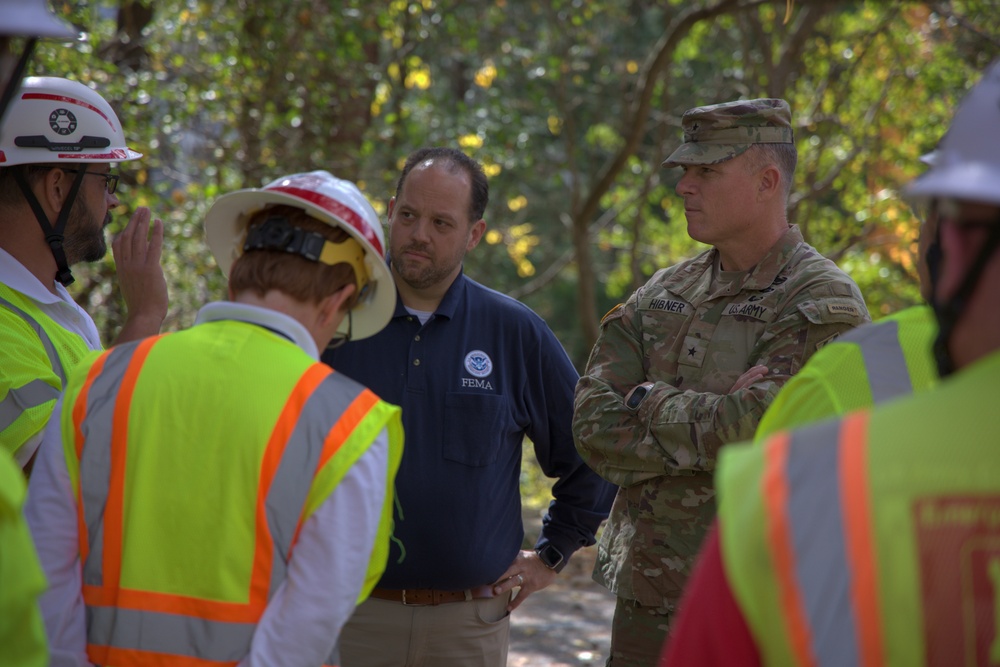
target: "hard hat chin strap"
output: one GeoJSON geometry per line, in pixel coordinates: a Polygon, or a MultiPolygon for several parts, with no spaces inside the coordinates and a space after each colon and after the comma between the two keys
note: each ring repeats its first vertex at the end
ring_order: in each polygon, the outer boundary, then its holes
{"type": "Polygon", "coordinates": [[[33,52],[37,41],[37,37],[27,37],[22,53],[7,82],[0,99],[0,120],[2,120],[4,113],[20,86],[22,78],[28,62],[33,52]]]}
{"type": "MultiPolygon", "coordinates": [[[[934,357],[938,367],[939,376],[943,378],[955,372],[956,367],[949,350],[949,342],[956,326],[966,308],[969,299],[974,291],[987,264],[1000,245],[1000,218],[991,225],[990,233],[975,260],[969,268],[955,294],[945,303],[935,297],[932,304],[938,323],[938,333],[933,346],[934,357]]],[[[932,274],[932,285],[936,288],[938,276],[932,274]]]]}
{"type": "Polygon", "coordinates": [[[86,173],[84,170],[79,170],[70,188],[68,196],[59,213],[54,227],[50,222],[44,210],[34,194],[22,170],[14,170],[14,177],[35,215],[56,262],[57,268],[55,279],[64,286],[72,284],[75,280],[71,272],[66,255],[64,245],[64,234],[70,212],[86,173]]]}
{"type": "Polygon", "coordinates": [[[352,326],[353,322],[352,315],[353,309],[348,310],[345,316],[347,320],[347,330],[341,336],[339,330],[337,335],[329,342],[326,349],[329,350],[335,350],[351,340],[352,334],[352,326]]]}

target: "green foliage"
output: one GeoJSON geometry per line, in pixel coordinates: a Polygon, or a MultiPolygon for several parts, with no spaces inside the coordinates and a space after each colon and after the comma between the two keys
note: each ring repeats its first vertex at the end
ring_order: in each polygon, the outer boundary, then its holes
{"type": "MultiPolygon", "coordinates": [[[[657,45],[677,16],[718,3],[638,0],[393,0],[388,3],[238,0],[81,0],[57,5],[86,34],[74,45],[42,43],[32,71],[67,76],[93,85],[112,102],[142,160],[125,164],[116,230],[137,206],[148,205],[167,225],[166,267],[172,296],[168,329],[189,325],[202,302],[224,296],[224,279],[204,245],[201,222],[213,199],[236,188],[258,186],[284,173],[322,168],[357,181],[384,213],[404,155],[423,144],[457,144],[485,164],[491,180],[488,227],[499,235],[467,256],[466,271],[491,286],[519,296],[546,318],[581,367],[590,349],[575,300],[581,273],[573,262],[572,228],[580,222],[591,230],[598,313],[604,312],[657,270],[704,249],[687,237],[680,199],[673,190],[680,171],[660,169],[660,161],[680,142],[679,117],[689,107],[743,97],[782,96],[792,105],[800,158],[789,214],[815,246],[853,272],[875,313],[889,312],[917,300],[914,242],[918,222],[899,196],[901,186],[922,170],[917,157],[935,147],[960,97],[999,49],[1000,17],[996,1],[796,3],[790,23],[783,24],[783,2],[737,9],[683,28],[663,73],[648,81],[652,94],[649,118],[636,115],[636,105],[657,45]],[[611,178],[592,220],[573,219],[606,173],[611,178]],[[625,143],[636,126],[641,130],[637,145],[625,143]]],[[[110,340],[124,318],[110,259],[78,271],[76,290],[110,340]]]]}
{"type": "Polygon", "coordinates": [[[522,451],[522,466],[520,478],[520,484],[522,491],[522,505],[524,510],[537,515],[545,510],[553,498],[551,492],[552,480],[546,477],[542,471],[534,454],[533,446],[530,440],[525,439],[522,451]]]}
{"type": "MultiPolygon", "coordinates": [[[[633,113],[648,63],[668,25],[683,12],[717,4],[684,0],[392,0],[388,2],[288,0],[78,0],[56,5],[86,36],[72,45],[41,43],[31,73],[67,76],[94,86],[113,104],[142,160],[122,165],[121,201],[112,230],[117,231],[137,206],[149,206],[168,228],[164,260],[172,299],[167,330],[190,325],[203,302],[224,297],[225,281],[203,243],[202,219],[215,197],[241,187],[257,187],[282,174],[321,168],[357,181],[379,211],[384,212],[404,156],[420,145],[460,145],[486,166],[492,187],[487,222],[496,236],[467,256],[466,272],[498,290],[518,295],[548,322],[581,368],[590,350],[576,301],[580,272],[572,260],[573,216],[610,167],[638,122],[642,136],[601,196],[598,214],[589,221],[598,314],[604,313],[659,269],[705,249],[687,236],[681,200],[673,190],[681,173],[658,166],[680,141],[680,116],[686,108],[744,97],[784,96],[793,110],[800,159],[789,212],[814,246],[840,263],[860,284],[875,318],[919,301],[915,266],[917,221],[900,197],[900,188],[923,169],[917,158],[938,143],[958,100],[1000,50],[1000,10],[994,1],[796,3],[791,23],[783,25],[783,3],[769,3],[695,23],[680,35],[664,73],[650,81],[653,109],[647,120],[633,113]]],[[[125,318],[111,259],[78,269],[75,290],[110,342],[125,318]]],[[[526,511],[538,514],[548,505],[550,487],[526,442],[522,479],[526,511]]]]}

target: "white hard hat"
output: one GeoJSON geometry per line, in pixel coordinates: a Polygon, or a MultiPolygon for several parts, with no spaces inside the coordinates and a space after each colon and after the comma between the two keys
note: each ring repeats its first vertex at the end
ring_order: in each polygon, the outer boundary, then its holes
{"type": "Polygon", "coordinates": [[[3,18],[0,24],[0,35],[7,36],[29,36],[70,40],[78,37],[78,31],[55,17],[50,11],[46,0],[0,0],[0,14],[3,18]]]}
{"type": "Polygon", "coordinates": [[[924,203],[927,199],[941,197],[975,201],[1000,205],[1000,59],[989,67],[981,79],[960,104],[948,131],[935,151],[932,166],[925,174],[911,182],[904,192],[906,196],[917,203],[924,203]]]}
{"type": "Polygon", "coordinates": [[[385,240],[378,216],[366,198],[352,182],[337,178],[325,170],[284,176],[261,188],[244,189],[221,196],[214,203],[205,218],[206,241],[219,266],[227,276],[236,258],[240,256],[247,223],[253,214],[268,206],[287,205],[305,210],[311,217],[344,230],[361,245],[365,252],[364,263],[370,285],[366,294],[354,307],[350,324],[345,320],[338,333],[346,333],[349,325],[352,341],[377,334],[391,319],[396,303],[396,289],[385,258],[385,240]]]}
{"type": "Polygon", "coordinates": [[[27,77],[22,82],[4,117],[0,132],[0,167],[27,164],[98,162],[116,162],[133,160],[143,156],[126,146],[122,127],[116,114],[104,98],[81,83],[58,77],[27,77]]]}

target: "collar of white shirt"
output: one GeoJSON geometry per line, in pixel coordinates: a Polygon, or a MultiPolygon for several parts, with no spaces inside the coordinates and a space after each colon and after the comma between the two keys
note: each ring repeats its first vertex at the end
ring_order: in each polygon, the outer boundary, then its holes
{"type": "Polygon", "coordinates": [[[63,285],[52,279],[57,293],[53,294],[25,267],[16,258],[0,248],[0,282],[25,295],[37,302],[43,304],[51,304],[59,302],[73,302],[72,298],[63,285]]]}
{"type": "Polygon", "coordinates": [[[315,341],[304,325],[289,315],[267,308],[229,301],[220,301],[207,304],[200,309],[195,324],[223,320],[237,320],[259,325],[272,330],[286,337],[301,348],[314,359],[319,360],[319,353],[315,341]]]}

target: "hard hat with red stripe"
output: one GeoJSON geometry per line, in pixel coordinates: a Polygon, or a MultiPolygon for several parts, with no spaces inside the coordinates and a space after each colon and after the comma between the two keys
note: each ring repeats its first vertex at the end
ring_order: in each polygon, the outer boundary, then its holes
{"type": "Polygon", "coordinates": [[[350,338],[356,340],[371,336],[378,332],[389,322],[396,305],[396,289],[385,259],[385,239],[378,216],[368,201],[354,183],[336,177],[325,171],[312,171],[282,177],[261,188],[242,189],[219,197],[208,212],[205,222],[207,244],[220,267],[227,276],[236,258],[242,255],[247,223],[254,213],[272,205],[288,205],[305,210],[313,218],[343,229],[360,244],[364,251],[363,267],[368,276],[358,276],[360,284],[368,283],[367,289],[352,310],[352,317],[341,325],[343,335],[350,326],[350,338]]]}
{"type": "Polygon", "coordinates": [[[29,164],[101,162],[118,162],[139,159],[142,155],[127,146],[120,121],[108,102],[99,94],[82,83],[59,77],[26,77],[16,92],[0,128],[0,167],[29,164]]]}

